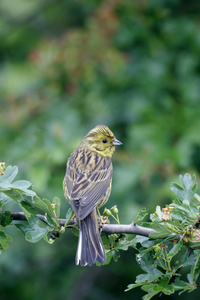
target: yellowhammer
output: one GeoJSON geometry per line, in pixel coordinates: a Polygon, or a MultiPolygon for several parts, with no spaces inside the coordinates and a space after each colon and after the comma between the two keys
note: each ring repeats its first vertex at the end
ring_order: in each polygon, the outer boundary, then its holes
{"type": "Polygon", "coordinates": [[[105,252],[99,233],[96,215],[96,207],[98,208],[107,202],[111,191],[111,186],[113,171],[111,159],[116,145],[123,144],[117,140],[111,130],[106,125],[98,125],[87,134],[77,148],[72,154],[67,163],[66,172],[63,183],[64,195],[71,204],[75,214],[79,221],[79,239],[75,262],[78,265],[84,266],[88,264],[90,266],[97,261],[101,264],[105,263],[106,257],[105,252]]]}

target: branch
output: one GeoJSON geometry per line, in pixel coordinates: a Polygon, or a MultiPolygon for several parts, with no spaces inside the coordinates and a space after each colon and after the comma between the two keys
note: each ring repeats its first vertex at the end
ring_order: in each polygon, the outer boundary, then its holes
{"type": "Polygon", "coordinates": [[[120,233],[135,234],[143,236],[147,236],[148,237],[150,233],[155,232],[156,231],[150,228],[143,227],[133,223],[129,224],[131,225],[117,224],[104,224],[102,227],[102,232],[108,233],[109,234],[120,233]]]}
{"type": "MultiPolygon", "coordinates": [[[[116,224],[106,224],[102,225],[102,232],[109,234],[120,233],[135,234],[148,237],[150,233],[155,232],[155,230],[137,225],[138,224],[131,223],[130,225],[116,224]]],[[[13,220],[20,221],[25,221],[27,220],[23,212],[10,212],[10,214],[13,219],[13,220]]],[[[42,221],[45,222],[46,220],[45,216],[40,214],[37,214],[36,217],[42,221]]],[[[65,227],[66,219],[59,219],[60,225],[65,227]]],[[[68,224],[68,225],[72,225],[76,222],[72,219],[68,224]]],[[[1,214],[4,214],[4,211],[0,211],[1,214]]]]}

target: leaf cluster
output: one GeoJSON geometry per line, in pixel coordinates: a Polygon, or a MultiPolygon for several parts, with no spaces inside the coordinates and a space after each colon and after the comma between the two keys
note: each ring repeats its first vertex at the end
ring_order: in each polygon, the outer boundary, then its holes
{"type": "Polygon", "coordinates": [[[40,241],[42,239],[51,244],[54,240],[53,237],[62,233],[63,233],[64,229],[60,224],[58,219],[60,215],[60,199],[55,196],[51,202],[47,199],[38,197],[35,192],[31,188],[31,182],[24,180],[14,180],[18,172],[18,166],[8,166],[0,177],[0,203],[1,211],[3,206],[9,202],[13,201],[17,203],[20,209],[24,214],[28,222],[14,222],[11,216],[9,211],[5,211],[4,214],[0,214],[0,244],[1,250],[6,250],[8,246],[7,242],[11,242],[12,238],[5,233],[6,227],[11,225],[15,225],[24,235],[26,240],[33,243],[40,241]],[[44,216],[44,222],[37,218],[37,213],[42,213],[44,216]]]}
{"type": "MultiPolygon", "coordinates": [[[[146,209],[141,209],[136,217],[135,222],[139,225],[154,229],[154,232],[150,233],[148,237],[138,235],[134,236],[126,234],[114,234],[103,236],[103,241],[107,256],[106,264],[109,264],[112,259],[117,262],[120,256],[120,250],[126,251],[131,247],[137,251],[136,259],[143,272],[136,277],[135,283],[128,285],[126,292],[137,287],[141,287],[146,293],[144,300],[151,299],[154,295],[163,293],[169,295],[177,291],[181,293],[186,291],[191,292],[199,286],[197,282],[200,272],[200,197],[197,193],[197,186],[195,176],[185,175],[180,177],[180,185],[174,183],[170,186],[176,197],[172,203],[164,208],[157,206],[155,212],[150,215],[150,220],[146,222],[146,209]]],[[[10,201],[17,203],[20,209],[24,214],[27,220],[22,222],[13,220],[9,211],[4,211],[0,216],[0,247],[2,251],[7,250],[8,244],[13,239],[5,232],[8,226],[14,225],[24,234],[25,238],[28,242],[35,243],[43,239],[50,244],[54,242],[55,237],[63,233],[73,214],[69,209],[67,213],[65,226],[61,226],[59,221],[60,211],[60,199],[55,197],[50,201],[47,199],[38,197],[33,190],[29,181],[21,180],[14,180],[18,172],[18,167],[8,166],[2,173],[0,177],[0,204],[1,208],[10,201]],[[44,215],[44,219],[40,220],[37,216],[39,212],[44,215]]],[[[104,220],[109,223],[108,216],[111,217],[120,225],[118,212],[118,207],[114,206],[109,210],[105,209],[105,215],[104,220]]],[[[73,234],[77,234],[76,226],[73,234]]]]}
{"type": "Polygon", "coordinates": [[[174,294],[177,290],[180,294],[183,292],[195,290],[198,286],[197,280],[200,273],[200,196],[196,193],[197,187],[195,176],[187,174],[180,176],[180,185],[173,183],[170,189],[175,193],[176,197],[172,203],[164,208],[157,206],[155,212],[150,217],[150,221],[144,221],[146,214],[146,210],[142,209],[136,218],[137,223],[155,230],[155,232],[150,233],[149,237],[139,236],[132,238],[127,235],[112,235],[107,238],[107,264],[112,257],[116,262],[119,258],[119,250],[128,250],[129,246],[137,250],[137,262],[144,273],[137,276],[135,282],[127,287],[126,292],[137,287],[141,287],[147,294],[142,298],[146,300],[150,299],[155,295],[163,293],[167,295],[174,294]]]}

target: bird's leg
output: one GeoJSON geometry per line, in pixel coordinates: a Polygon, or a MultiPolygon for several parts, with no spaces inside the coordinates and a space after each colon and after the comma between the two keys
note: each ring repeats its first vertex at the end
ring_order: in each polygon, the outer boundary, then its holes
{"type": "Polygon", "coordinates": [[[74,214],[71,219],[74,220],[75,223],[79,223],[78,222],[76,215],[74,214]]]}
{"type": "Polygon", "coordinates": [[[98,217],[99,221],[98,219],[99,227],[100,233],[102,230],[102,218],[99,210],[97,206],[96,208],[98,217]]]}
{"type": "Polygon", "coordinates": [[[100,233],[102,230],[103,223],[104,224],[107,222],[108,218],[103,216],[101,216],[100,212],[97,206],[96,208],[98,216],[99,221],[98,219],[99,227],[100,233]]]}

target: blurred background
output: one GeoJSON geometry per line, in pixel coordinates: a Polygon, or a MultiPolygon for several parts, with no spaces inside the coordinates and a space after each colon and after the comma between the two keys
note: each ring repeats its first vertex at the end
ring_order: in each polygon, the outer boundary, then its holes
{"type": "MultiPolygon", "coordinates": [[[[55,196],[60,197],[62,202],[61,217],[64,218],[69,205],[64,199],[62,185],[67,159],[86,133],[97,124],[106,124],[123,144],[115,153],[113,162],[114,166],[113,187],[110,199],[106,206],[118,205],[120,221],[127,224],[131,223],[140,208],[146,207],[148,212],[152,213],[157,205],[163,206],[174,199],[169,185],[173,181],[179,182],[178,175],[187,172],[196,175],[199,181],[200,163],[200,75],[200,6],[197,1],[192,2],[177,0],[59,0],[0,0],[0,160],[19,167],[19,179],[30,180],[39,196],[51,199],[55,196]]],[[[41,242],[37,244],[29,244],[15,228],[10,228],[14,241],[7,252],[0,256],[0,288],[1,300],[78,299],[82,300],[117,299],[140,299],[145,294],[139,289],[124,293],[128,284],[134,282],[136,277],[141,271],[135,260],[135,251],[131,249],[122,253],[118,264],[113,261],[108,266],[102,267],[81,268],[74,265],[77,240],[69,230],[52,245],[41,242]]],[[[198,291],[191,295],[195,299],[199,299],[198,291]]],[[[189,294],[183,294],[181,299],[188,299],[189,294]]],[[[175,300],[176,294],[170,297],[175,300]]]]}

